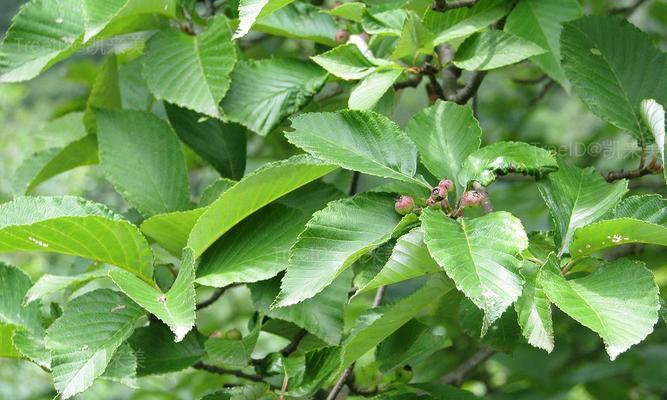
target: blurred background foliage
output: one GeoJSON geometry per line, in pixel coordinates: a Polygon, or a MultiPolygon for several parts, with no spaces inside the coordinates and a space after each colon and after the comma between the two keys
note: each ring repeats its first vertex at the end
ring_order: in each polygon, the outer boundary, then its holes
{"type": "MultiPolygon", "coordinates": [[[[568,400],[667,399],[667,325],[662,320],[647,340],[611,362],[595,334],[555,310],[556,348],[552,354],[513,341],[521,337],[516,326],[497,327],[482,342],[490,347],[500,349],[516,346],[512,353],[496,353],[463,386],[480,396],[491,399],[561,399],[568,400]]],[[[495,71],[484,81],[475,105],[487,143],[503,140],[518,140],[549,147],[579,166],[594,165],[600,172],[636,166],[639,155],[631,138],[593,115],[579,99],[556,85],[519,83],[516,79],[534,79],[542,73],[528,62],[495,71]]],[[[84,129],[79,114],[70,114],[84,104],[102,57],[82,54],[25,84],[0,84],[0,203],[11,199],[13,174],[21,161],[35,152],[64,143],[84,129]]],[[[198,398],[223,384],[226,378],[192,370],[167,375],[138,379],[138,388],[131,389],[116,383],[100,381],[76,399],[185,399],[198,398]]],[[[413,361],[413,382],[435,380],[457,365],[463,354],[469,354],[478,345],[457,324],[461,300],[452,294],[435,305],[437,315],[425,324],[442,328],[449,346],[423,359],[413,361]]],[[[549,229],[547,210],[532,180],[506,176],[490,189],[496,209],[509,211],[521,218],[528,232],[549,229]]],[[[104,179],[96,166],[76,169],[48,181],[35,190],[36,194],[72,194],[102,202],[125,214],[129,208],[104,179]]],[[[2,359],[0,363],[0,399],[52,399],[55,395],[49,375],[32,363],[2,359]]],[[[198,320],[199,330],[208,335],[214,330],[238,329],[245,333],[253,309],[247,288],[236,288],[227,292],[224,299],[202,313],[198,320]]],[[[0,259],[18,265],[34,279],[46,272],[67,275],[83,271],[89,266],[84,261],[56,255],[1,255],[0,259]]],[[[652,36],[659,47],[667,50],[667,0],[645,1],[629,20],[652,36]]],[[[283,126],[264,138],[252,137],[249,149],[249,170],[269,160],[285,158],[295,151],[280,134],[283,126]]],[[[307,56],[315,51],[313,43],[274,37],[245,49],[249,57],[307,56]]],[[[393,118],[403,126],[414,113],[428,105],[424,87],[402,90],[394,100],[393,118]]],[[[653,270],[662,290],[667,290],[667,252],[650,246],[620,250],[633,252],[653,270]]],[[[192,187],[199,191],[217,177],[192,152],[188,152],[192,187]]],[[[650,176],[630,183],[634,190],[667,194],[659,176],[650,176]]],[[[4,32],[23,1],[1,0],[0,5],[0,30],[4,32]]],[[[598,13],[636,1],[582,0],[586,13],[598,13]]],[[[263,332],[257,352],[264,353],[280,349],[287,340],[263,332]]],[[[350,303],[348,325],[360,313],[363,302],[350,303]]],[[[374,376],[364,376],[365,369],[372,370],[362,359],[356,368],[360,377],[370,382],[374,376]]],[[[360,189],[368,189],[380,182],[363,176],[360,189]]],[[[335,97],[309,107],[326,108],[337,102],[335,97]]],[[[84,292],[105,285],[104,281],[97,281],[78,290],[84,292]]],[[[234,1],[217,0],[218,5],[234,10],[234,1]]],[[[398,291],[409,289],[399,285],[389,290],[398,291]]]]}

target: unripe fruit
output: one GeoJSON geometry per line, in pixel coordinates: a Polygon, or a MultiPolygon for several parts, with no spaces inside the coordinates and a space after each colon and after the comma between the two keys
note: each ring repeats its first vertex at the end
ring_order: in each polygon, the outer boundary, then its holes
{"type": "Polygon", "coordinates": [[[433,188],[431,193],[433,198],[437,199],[441,199],[447,196],[447,190],[446,190],[439,186],[433,188]]]}
{"type": "Polygon", "coordinates": [[[395,203],[395,210],[398,214],[402,215],[406,215],[413,211],[415,207],[415,203],[413,197],[403,195],[398,198],[395,203]]]}
{"type": "Polygon", "coordinates": [[[241,340],[242,338],[241,332],[239,330],[235,329],[230,329],[232,330],[227,331],[225,335],[227,339],[234,340],[241,340]]]}
{"type": "Polygon", "coordinates": [[[347,42],[350,36],[349,32],[345,30],[338,30],[336,33],[335,37],[335,41],[340,44],[347,42]]]}
{"type": "Polygon", "coordinates": [[[442,189],[446,192],[447,192],[451,191],[454,185],[452,181],[449,179],[443,179],[438,183],[438,187],[442,189]]]}
{"type": "Polygon", "coordinates": [[[476,207],[480,205],[483,199],[483,195],[476,191],[468,191],[463,193],[461,201],[461,207],[476,207]]]}

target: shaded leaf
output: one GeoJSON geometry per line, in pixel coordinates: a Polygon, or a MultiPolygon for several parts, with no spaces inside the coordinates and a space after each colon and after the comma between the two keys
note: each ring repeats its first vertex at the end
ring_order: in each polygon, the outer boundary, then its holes
{"type": "Polygon", "coordinates": [[[231,123],[224,123],[215,119],[205,119],[199,114],[190,110],[169,104],[164,105],[171,124],[180,139],[214,167],[219,172],[221,176],[233,179],[240,179],[244,175],[246,164],[246,154],[247,140],[245,130],[242,126],[231,123]]]}
{"type": "Polygon", "coordinates": [[[88,41],[92,39],[105,29],[111,23],[127,17],[150,13],[161,14],[172,17],[175,15],[177,2],[173,0],[109,0],[102,2],[91,0],[83,0],[83,9],[85,17],[85,30],[84,41],[88,41]]]}
{"type": "Polygon", "coordinates": [[[240,368],[247,366],[257,343],[261,328],[261,317],[258,316],[254,322],[254,326],[247,335],[239,339],[235,338],[231,338],[219,337],[214,334],[205,342],[205,348],[208,361],[214,364],[218,364],[240,368]]]}
{"type": "Polygon", "coordinates": [[[321,54],[311,57],[312,60],[333,75],[345,80],[354,80],[361,79],[367,76],[377,69],[378,65],[365,54],[360,49],[356,44],[349,43],[341,45],[321,54]]]}
{"type": "Polygon", "coordinates": [[[255,31],[268,33],[274,35],[306,40],[311,41],[332,47],[336,45],[336,34],[338,27],[334,18],[327,14],[322,12],[321,8],[307,3],[296,2],[288,5],[256,21],[253,27],[255,31]]]}
{"type": "Polygon", "coordinates": [[[667,170],[664,165],[667,165],[667,160],[666,156],[667,150],[665,146],[665,111],[662,105],[652,99],[642,100],[640,110],[643,121],[648,127],[649,131],[652,135],[654,141],[657,148],[657,152],[662,162],[663,174],[667,183],[667,170]]]}
{"type": "Polygon", "coordinates": [[[488,70],[498,68],[516,63],[524,59],[540,54],[545,53],[544,49],[532,42],[522,38],[506,32],[494,30],[475,34],[464,41],[459,47],[454,58],[453,63],[458,67],[467,70],[488,70]]]}
{"type": "Polygon", "coordinates": [[[240,61],[232,73],[232,83],[229,91],[223,101],[222,107],[228,119],[241,124],[253,131],[264,136],[274,129],[283,119],[299,110],[324,84],[327,76],[326,71],[310,63],[294,59],[268,59],[252,61],[240,61]]]}
{"type": "MultiPolygon", "coordinates": [[[[39,334],[43,334],[43,329],[41,321],[41,304],[36,303],[25,306],[23,304],[23,299],[30,288],[32,284],[28,275],[18,268],[4,263],[0,262],[0,324],[26,330],[32,333],[39,334]]],[[[11,339],[13,332],[7,332],[9,338],[11,339]]]]}
{"type": "Polygon", "coordinates": [[[274,204],[260,210],[237,225],[212,245],[203,255],[197,271],[197,283],[204,285],[218,287],[224,287],[233,283],[243,283],[260,281],[272,278],[287,267],[290,249],[305,226],[308,220],[308,216],[300,211],[274,204]]]}
{"type": "Polygon", "coordinates": [[[177,137],[171,128],[154,114],[146,112],[129,110],[97,110],[97,115],[100,162],[107,179],[112,182],[119,193],[145,216],[188,209],[190,205],[189,196],[189,187],[185,159],[177,137]]]}
{"type": "Polygon", "coordinates": [[[566,84],[565,74],[560,64],[561,56],[559,41],[563,23],[581,17],[583,12],[579,2],[575,0],[552,1],[548,0],[530,0],[519,2],[509,15],[505,27],[506,31],[533,42],[544,49],[549,50],[545,53],[534,57],[530,59],[552,78],[562,85],[566,84]]]}
{"type": "Polygon", "coordinates": [[[539,269],[535,266],[525,263],[520,272],[524,279],[524,284],[522,292],[515,304],[515,308],[522,333],[530,345],[543,349],[549,353],[554,349],[554,340],[553,323],[551,313],[551,304],[545,294],[541,284],[538,280],[539,269]]]}
{"type": "Polygon", "coordinates": [[[367,110],[372,109],[393,86],[394,82],[402,75],[403,70],[399,68],[389,68],[376,71],[361,80],[354,88],[351,92],[348,103],[348,107],[352,110],[367,110]]]}
{"type": "Polygon", "coordinates": [[[436,45],[447,42],[470,35],[483,29],[495,22],[507,14],[511,8],[511,2],[504,0],[483,0],[478,2],[472,7],[463,7],[441,12],[429,10],[424,17],[424,24],[437,35],[433,43],[436,45]]]}
{"type": "Polygon", "coordinates": [[[641,123],[640,104],[642,100],[652,98],[662,104],[667,104],[667,82],[660,77],[667,75],[667,55],[654,47],[649,36],[618,16],[588,16],[565,24],[561,36],[562,64],[566,75],[573,85],[577,93],[596,115],[619,128],[629,132],[642,143],[648,138],[641,123]]]}

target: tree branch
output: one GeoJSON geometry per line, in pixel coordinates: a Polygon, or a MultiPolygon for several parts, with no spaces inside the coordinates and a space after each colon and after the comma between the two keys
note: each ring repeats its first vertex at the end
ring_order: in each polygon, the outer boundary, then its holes
{"type": "Polygon", "coordinates": [[[473,371],[482,363],[494,354],[494,350],[486,348],[481,348],[481,349],[463,362],[453,371],[444,376],[440,381],[442,384],[446,384],[460,386],[467,375],[473,371]]]}
{"type": "Polygon", "coordinates": [[[642,177],[648,175],[658,174],[663,172],[664,166],[658,166],[655,157],[649,164],[643,167],[634,170],[624,171],[626,170],[612,171],[608,172],[605,178],[609,183],[622,179],[633,179],[642,177]]]}
{"type": "Polygon", "coordinates": [[[487,73],[486,71],[475,71],[472,76],[469,82],[461,89],[457,93],[447,96],[447,100],[460,104],[464,104],[468,102],[477,92],[487,73]]]}
{"type": "Polygon", "coordinates": [[[221,288],[217,288],[211,296],[206,300],[201,302],[196,305],[196,310],[200,310],[209,306],[216,302],[228,289],[241,285],[236,283],[221,288]]]}
{"type": "Polygon", "coordinates": [[[252,374],[248,374],[238,370],[233,370],[222,368],[212,365],[206,364],[200,361],[193,365],[193,368],[205,371],[216,374],[223,375],[229,375],[248,380],[256,382],[264,382],[263,377],[258,375],[252,374]]]}
{"type": "Polygon", "coordinates": [[[301,329],[292,339],[290,343],[283,348],[280,352],[285,357],[287,357],[295,351],[296,351],[300,343],[305,336],[306,336],[307,332],[305,329],[301,329]]]}
{"type": "MultiPolygon", "coordinates": [[[[353,372],[355,364],[354,363],[345,369],[337,381],[334,386],[328,394],[325,400],[335,400],[353,372]]],[[[381,286],[381,287],[377,289],[372,306],[372,308],[376,308],[380,306],[383,300],[385,290],[385,286],[381,286]]]]}
{"type": "Polygon", "coordinates": [[[453,9],[466,7],[468,8],[474,6],[477,2],[477,0],[461,0],[448,2],[443,0],[435,0],[432,6],[432,10],[442,12],[453,9]]]}

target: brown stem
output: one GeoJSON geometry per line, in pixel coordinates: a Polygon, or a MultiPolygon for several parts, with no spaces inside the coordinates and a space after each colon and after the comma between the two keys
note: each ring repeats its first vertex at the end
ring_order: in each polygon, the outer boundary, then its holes
{"type": "Polygon", "coordinates": [[[442,12],[453,9],[466,7],[470,7],[474,6],[477,2],[477,0],[462,0],[447,2],[443,0],[435,0],[432,6],[432,10],[442,12]]]}
{"type": "Polygon", "coordinates": [[[208,299],[201,302],[196,305],[196,310],[200,310],[209,306],[216,302],[227,290],[234,287],[239,286],[239,284],[232,284],[221,288],[217,288],[212,295],[208,299]]]}
{"type": "Polygon", "coordinates": [[[475,71],[467,84],[456,93],[447,97],[447,100],[460,104],[464,104],[468,102],[477,92],[487,73],[486,71],[475,71]]]}
{"type": "Polygon", "coordinates": [[[357,171],[353,171],[352,179],[348,193],[351,196],[357,193],[359,181],[360,173],[357,171]]]}
{"type": "MultiPolygon", "coordinates": [[[[353,363],[345,369],[328,394],[325,400],[335,400],[353,372],[355,364],[353,363]]],[[[384,296],[385,288],[386,287],[382,286],[377,289],[373,303],[372,308],[380,307],[384,296]]]]}
{"type": "Polygon", "coordinates": [[[615,171],[611,171],[607,173],[606,178],[607,182],[613,182],[617,180],[624,179],[633,179],[648,175],[657,174],[663,172],[664,166],[657,165],[657,160],[655,157],[649,164],[634,170],[624,171],[626,170],[615,171]]]}
{"type": "Polygon", "coordinates": [[[193,367],[197,369],[220,375],[229,375],[248,380],[256,382],[264,382],[263,377],[253,374],[248,374],[238,370],[234,370],[222,368],[212,365],[206,364],[200,361],[194,364],[193,367]]]}
{"type": "Polygon", "coordinates": [[[302,329],[294,336],[290,343],[283,348],[280,352],[285,357],[287,357],[295,351],[296,351],[300,343],[305,336],[306,336],[307,332],[305,329],[302,329]]]}
{"type": "Polygon", "coordinates": [[[494,350],[486,348],[482,348],[462,363],[453,371],[444,376],[440,381],[443,384],[453,384],[457,386],[460,386],[467,375],[473,371],[482,363],[494,354],[494,350]]]}

